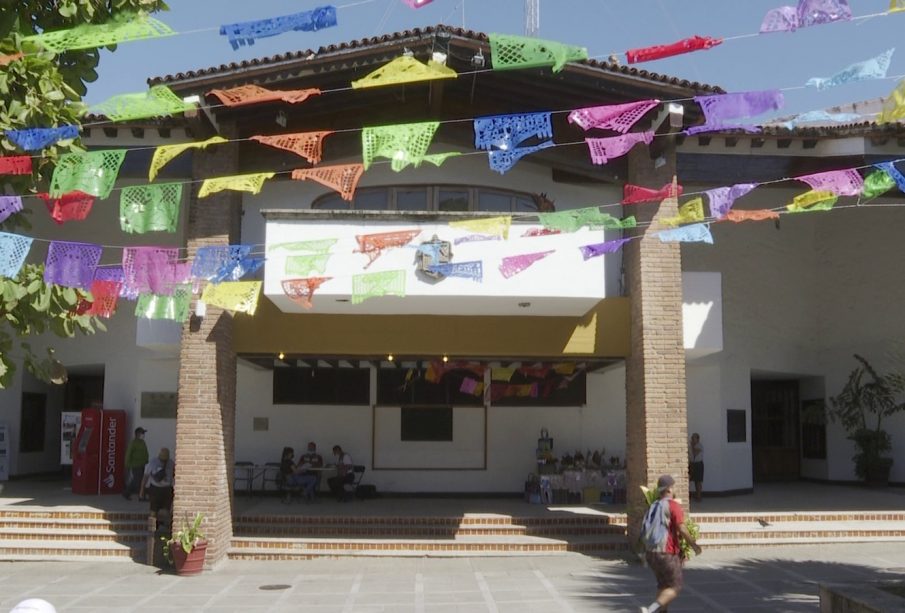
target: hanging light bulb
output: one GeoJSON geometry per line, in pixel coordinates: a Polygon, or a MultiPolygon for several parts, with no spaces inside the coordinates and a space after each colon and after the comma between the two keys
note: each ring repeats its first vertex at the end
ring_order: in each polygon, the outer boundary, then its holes
{"type": "Polygon", "coordinates": [[[394,357],[393,354],[388,354],[387,356],[387,360],[391,362],[394,361],[394,357]]]}
{"type": "Polygon", "coordinates": [[[281,360],[283,360],[285,356],[285,355],[282,351],[278,354],[278,358],[281,360]]]}
{"type": "Polygon", "coordinates": [[[449,359],[447,355],[443,355],[442,360],[445,364],[446,363],[450,360],[449,359]]]}

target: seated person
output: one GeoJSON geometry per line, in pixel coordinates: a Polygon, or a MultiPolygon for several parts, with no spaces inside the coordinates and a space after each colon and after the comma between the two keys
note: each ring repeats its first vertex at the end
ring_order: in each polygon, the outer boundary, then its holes
{"type": "Polygon", "coordinates": [[[307,446],[307,452],[300,457],[299,464],[303,475],[314,475],[316,480],[314,487],[315,492],[319,489],[321,480],[321,471],[317,471],[309,470],[323,467],[324,464],[322,456],[318,454],[315,442],[309,442],[307,446]]]}
{"type": "Polygon", "coordinates": [[[341,502],[349,500],[345,490],[345,486],[354,482],[353,462],[350,454],[343,451],[340,445],[335,445],[332,450],[335,460],[335,465],[337,472],[336,476],[328,478],[328,484],[336,499],[341,502]]]}
{"type": "Polygon", "coordinates": [[[307,501],[313,499],[315,479],[312,475],[304,475],[298,467],[302,464],[296,465],[294,462],[294,450],[290,447],[284,447],[282,454],[280,465],[281,480],[286,491],[283,502],[287,503],[291,501],[291,495],[290,488],[301,488],[304,496],[307,501]]]}

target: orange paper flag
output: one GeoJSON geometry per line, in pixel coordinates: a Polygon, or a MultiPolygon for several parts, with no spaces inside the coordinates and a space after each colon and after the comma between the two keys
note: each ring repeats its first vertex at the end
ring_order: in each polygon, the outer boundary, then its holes
{"type": "Polygon", "coordinates": [[[737,223],[745,221],[760,221],[770,219],[779,219],[779,213],[768,209],[752,210],[744,210],[732,209],[720,220],[727,220],[737,223]]]}
{"type": "Polygon", "coordinates": [[[13,54],[7,55],[0,55],[0,66],[5,66],[9,64],[20,59],[25,56],[22,52],[18,52],[13,54]]]}
{"type": "Polygon", "coordinates": [[[364,170],[363,164],[350,164],[330,166],[308,169],[297,169],[292,171],[291,178],[295,180],[312,180],[338,191],[344,200],[351,201],[364,170]]]}
{"type": "Polygon", "coordinates": [[[307,159],[312,164],[318,164],[322,157],[322,144],[325,137],[333,131],[318,131],[312,132],[287,134],[267,136],[251,136],[252,140],[277,148],[287,150],[307,159]]]}
{"type": "Polygon", "coordinates": [[[313,305],[311,300],[316,289],[320,287],[323,283],[332,279],[332,277],[311,277],[307,278],[282,280],[282,285],[283,291],[289,298],[306,309],[310,309],[313,305]]]}
{"type": "Polygon", "coordinates": [[[320,90],[315,88],[298,90],[271,90],[255,85],[245,85],[238,87],[224,90],[214,89],[207,93],[218,98],[225,106],[234,107],[267,102],[282,101],[292,104],[303,102],[311,96],[321,94],[320,90]]]}
{"type": "Polygon", "coordinates": [[[367,268],[379,257],[384,249],[404,246],[410,243],[422,231],[417,229],[362,235],[356,235],[356,240],[360,246],[357,251],[368,255],[369,261],[365,268],[367,268]]]}

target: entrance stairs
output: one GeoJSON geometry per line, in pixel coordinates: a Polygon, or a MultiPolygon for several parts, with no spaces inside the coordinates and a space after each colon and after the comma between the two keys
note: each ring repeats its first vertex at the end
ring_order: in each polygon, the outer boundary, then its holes
{"type": "Polygon", "coordinates": [[[84,510],[17,507],[13,508],[0,508],[0,561],[75,561],[127,561],[144,559],[147,535],[147,513],[112,512],[93,509],[84,510]]]}
{"type": "MultiPolygon", "coordinates": [[[[464,513],[453,516],[429,516],[364,515],[369,511],[362,505],[352,514],[340,515],[322,510],[319,515],[307,514],[320,509],[306,506],[296,514],[245,514],[236,518],[228,558],[240,560],[288,560],[346,556],[399,557],[544,556],[578,553],[601,556],[618,555],[629,550],[625,537],[625,515],[620,513],[568,513],[521,515],[517,513],[464,513]]],[[[106,511],[92,508],[0,506],[0,560],[144,561],[147,538],[147,517],[145,512],[106,511]]],[[[905,542],[905,511],[842,511],[832,512],[692,513],[701,530],[700,543],[706,548],[726,548],[868,542],[905,542]]]]}

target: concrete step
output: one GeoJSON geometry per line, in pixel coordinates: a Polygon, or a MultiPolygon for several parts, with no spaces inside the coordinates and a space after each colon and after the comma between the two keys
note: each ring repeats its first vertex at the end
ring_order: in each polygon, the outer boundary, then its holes
{"type": "Polygon", "coordinates": [[[127,545],[113,542],[77,541],[62,541],[51,543],[23,539],[21,540],[7,540],[0,542],[0,561],[51,560],[109,561],[118,560],[128,561],[142,557],[144,545],[131,547],[127,545]]]}
{"type": "Polygon", "coordinates": [[[905,540],[905,522],[899,521],[829,521],[823,522],[801,521],[783,521],[763,527],[749,523],[720,523],[700,524],[702,544],[739,542],[747,544],[757,542],[765,543],[782,542],[798,542],[793,539],[810,539],[806,542],[847,542],[892,541],[905,540]]]}
{"type": "Polygon", "coordinates": [[[758,519],[773,524],[788,522],[810,522],[814,523],[837,522],[855,522],[890,521],[905,522],[905,511],[835,511],[831,512],[791,512],[739,513],[691,513],[691,517],[700,525],[714,523],[739,523],[758,524],[758,519]]]}
{"type": "Polygon", "coordinates": [[[22,518],[0,518],[0,528],[48,529],[71,530],[103,530],[124,531],[140,531],[146,529],[147,521],[116,520],[81,518],[53,518],[49,519],[43,518],[24,517],[22,518]]]}
{"type": "Polygon", "coordinates": [[[148,534],[146,530],[138,531],[119,531],[104,529],[94,529],[90,530],[78,529],[71,530],[52,528],[14,528],[0,527],[0,544],[10,540],[74,541],[113,542],[144,542],[148,534]]]}
{"type": "Polygon", "coordinates": [[[261,536],[312,537],[326,538],[331,537],[358,537],[405,538],[422,537],[452,538],[458,536],[517,536],[566,537],[572,535],[624,534],[624,527],[604,524],[599,525],[589,524],[549,524],[534,526],[528,526],[513,524],[467,524],[458,526],[451,524],[429,524],[415,523],[410,525],[400,524],[352,524],[342,523],[336,524],[320,523],[316,524],[298,523],[250,523],[239,520],[235,527],[236,536],[261,536]]]}

